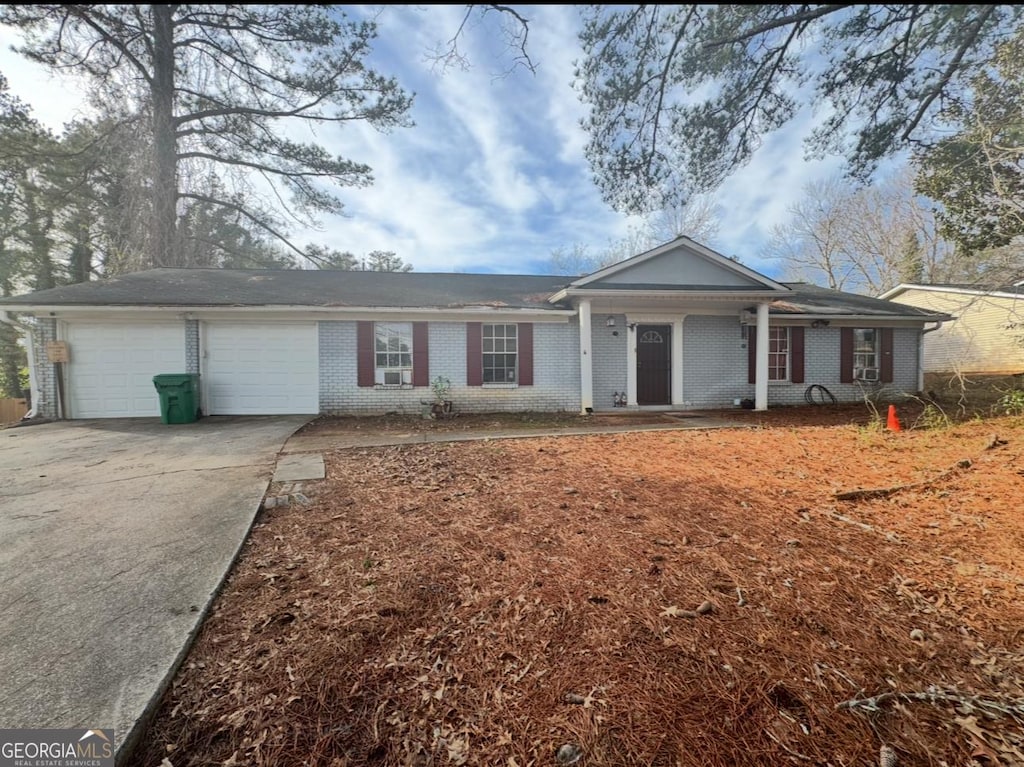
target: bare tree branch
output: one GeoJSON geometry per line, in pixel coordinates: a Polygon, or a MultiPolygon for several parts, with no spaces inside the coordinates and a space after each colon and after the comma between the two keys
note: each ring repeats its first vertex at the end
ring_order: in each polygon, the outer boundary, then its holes
{"type": "Polygon", "coordinates": [[[747,29],[737,35],[709,40],[702,43],[703,47],[708,48],[719,47],[749,40],[759,35],[769,31],[791,25],[800,25],[850,7],[856,4],[833,4],[820,6],[812,10],[809,10],[775,19],[770,22],[747,29]]]}

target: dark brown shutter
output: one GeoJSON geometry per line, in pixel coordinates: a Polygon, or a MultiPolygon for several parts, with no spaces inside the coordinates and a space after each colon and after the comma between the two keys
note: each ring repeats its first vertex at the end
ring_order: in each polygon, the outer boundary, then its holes
{"type": "Polygon", "coordinates": [[[428,322],[414,322],[412,329],[413,354],[412,359],[413,366],[412,375],[412,386],[424,387],[430,385],[429,360],[428,322]]]}
{"type": "Polygon", "coordinates": [[[790,379],[792,383],[803,383],[805,380],[805,333],[803,327],[791,327],[789,330],[790,354],[790,379]]]}
{"type": "Polygon", "coordinates": [[[468,322],[466,326],[466,334],[467,386],[481,386],[483,377],[482,352],[482,324],[478,322],[468,322]]]}
{"type": "Polygon", "coordinates": [[[747,327],[748,368],[748,383],[752,384],[756,383],[756,327],[751,325],[747,327]]]}
{"type": "Polygon", "coordinates": [[[357,383],[359,387],[372,387],[375,383],[375,356],[374,352],[375,334],[374,322],[370,321],[358,321],[357,326],[357,383]]]}
{"type": "Polygon", "coordinates": [[[845,327],[840,329],[840,383],[853,383],[854,379],[853,363],[854,361],[854,328],[845,327]]]}
{"type": "Polygon", "coordinates": [[[533,340],[533,323],[518,323],[518,352],[519,358],[518,385],[523,386],[530,386],[534,385],[533,340]]]}
{"type": "Polygon", "coordinates": [[[893,342],[893,328],[882,328],[880,331],[880,350],[881,354],[880,365],[880,380],[884,383],[893,383],[894,375],[893,342]]]}

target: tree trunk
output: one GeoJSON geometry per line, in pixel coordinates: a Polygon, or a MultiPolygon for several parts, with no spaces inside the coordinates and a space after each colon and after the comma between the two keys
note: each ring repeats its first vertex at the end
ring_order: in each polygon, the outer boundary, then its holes
{"type": "Polygon", "coordinates": [[[72,283],[79,283],[89,281],[90,277],[92,258],[92,250],[87,241],[78,239],[72,247],[69,260],[69,268],[70,278],[72,283]]]}
{"type": "Polygon", "coordinates": [[[43,213],[38,198],[38,191],[26,175],[23,179],[25,219],[24,230],[29,249],[34,279],[33,290],[43,290],[56,287],[55,271],[51,256],[51,243],[48,237],[53,218],[43,213]]]}
{"type": "Polygon", "coordinates": [[[153,229],[150,244],[150,260],[153,267],[176,266],[175,240],[177,190],[176,159],[177,149],[174,119],[174,29],[173,18],[177,5],[152,5],[153,23],[153,75],[151,84],[153,133],[154,137],[153,229]]]}

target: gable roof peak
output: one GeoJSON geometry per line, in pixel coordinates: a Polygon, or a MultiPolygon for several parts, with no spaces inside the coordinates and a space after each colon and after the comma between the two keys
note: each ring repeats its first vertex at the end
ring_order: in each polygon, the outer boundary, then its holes
{"type": "Polygon", "coordinates": [[[677,249],[685,249],[689,255],[704,259],[722,268],[763,286],[767,289],[782,292],[789,292],[788,287],[740,263],[737,259],[728,257],[684,235],[679,235],[674,239],[643,252],[585,275],[570,283],[569,288],[577,288],[586,286],[632,268],[677,249]]]}

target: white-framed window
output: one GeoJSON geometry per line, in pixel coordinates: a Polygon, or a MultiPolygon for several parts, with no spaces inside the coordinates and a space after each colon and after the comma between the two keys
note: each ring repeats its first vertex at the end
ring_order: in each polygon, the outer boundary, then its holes
{"type": "Polygon", "coordinates": [[[861,381],[879,381],[879,355],[878,351],[879,333],[875,328],[854,328],[853,333],[853,351],[854,355],[853,366],[854,380],[861,381]]]}
{"type": "Polygon", "coordinates": [[[789,327],[770,327],[769,332],[768,381],[788,381],[790,365],[790,340],[789,327]]]}
{"type": "Polygon", "coordinates": [[[516,383],[518,367],[518,326],[514,324],[483,324],[482,329],[482,353],[483,383],[516,383]]]}
{"type": "Polygon", "coordinates": [[[375,383],[379,385],[391,386],[412,385],[412,323],[394,322],[376,322],[375,327],[375,383]]]}

